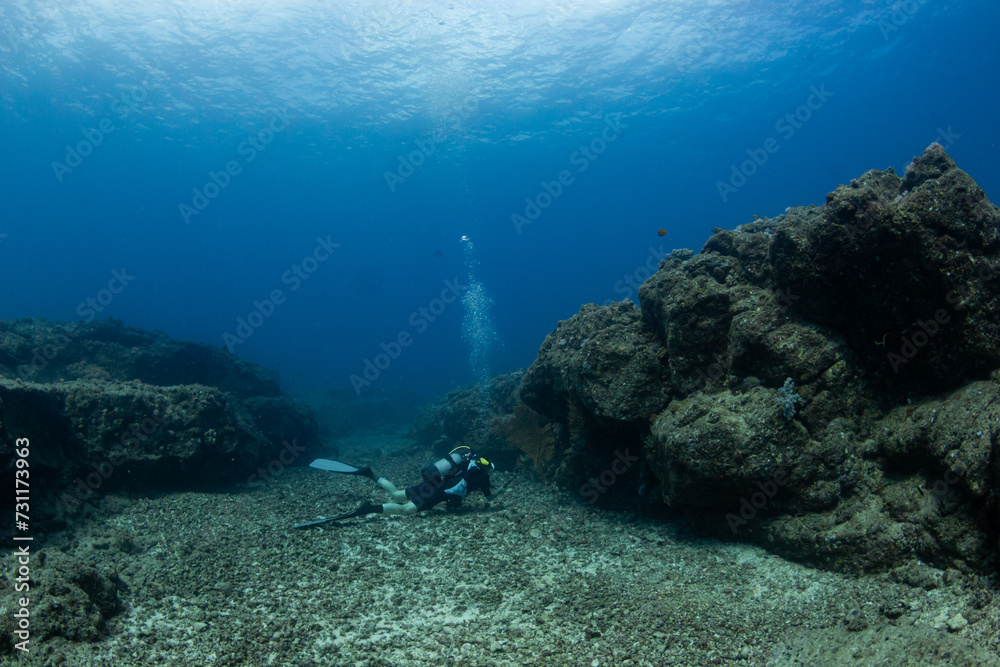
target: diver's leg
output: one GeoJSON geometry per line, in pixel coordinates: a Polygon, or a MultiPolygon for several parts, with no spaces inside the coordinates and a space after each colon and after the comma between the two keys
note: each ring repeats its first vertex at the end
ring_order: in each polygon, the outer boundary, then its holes
{"type": "Polygon", "coordinates": [[[415,514],[418,510],[415,504],[411,501],[404,504],[389,503],[378,505],[366,501],[362,506],[353,511],[345,513],[329,519],[331,521],[347,519],[381,513],[392,515],[408,515],[415,514]]]}
{"type": "Polygon", "coordinates": [[[414,514],[418,511],[416,505],[411,501],[404,504],[388,503],[382,505],[382,513],[389,515],[410,515],[414,514]]]}
{"type": "Polygon", "coordinates": [[[399,490],[388,480],[383,477],[381,477],[376,480],[376,484],[390,494],[393,500],[405,502],[407,499],[405,491],[399,490]]]}
{"type": "Polygon", "coordinates": [[[369,515],[369,514],[382,513],[384,510],[382,505],[375,505],[367,501],[355,510],[328,519],[328,521],[334,521],[369,515]]]}

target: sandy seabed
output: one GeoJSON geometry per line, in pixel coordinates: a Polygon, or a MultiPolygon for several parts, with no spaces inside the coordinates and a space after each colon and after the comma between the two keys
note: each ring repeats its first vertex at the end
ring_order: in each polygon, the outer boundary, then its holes
{"type": "MultiPolygon", "coordinates": [[[[87,529],[62,547],[71,556],[104,569],[115,569],[129,587],[121,594],[127,609],[110,622],[107,639],[90,645],[58,639],[34,648],[31,663],[77,666],[222,665],[468,666],[791,665],[1000,665],[1000,606],[983,578],[921,568],[923,586],[901,583],[899,573],[854,578],[794,564],[753,546],[695,539],[680,522],[665,522],[600,510],[541,482],[530,470],[517,477],[506,494],[489,505],[478,492],[457,513],[440,509],[410,517],[370,516],[316,529],[292,530],[290,525],[353,509],[363,501],[385,502],[385,494],[366,479],[295,467],[258,489],[230,493],[182,493],[147,499],[107,498],[87,529]]],[[[400,486],[415,483],[427,457],[401,453],[409,443],[389,434],[339,442],[341,460],[368,465],[400,486]]],[[[501,486],[512,473],[499,471],[495,479],[501,486]]]]}

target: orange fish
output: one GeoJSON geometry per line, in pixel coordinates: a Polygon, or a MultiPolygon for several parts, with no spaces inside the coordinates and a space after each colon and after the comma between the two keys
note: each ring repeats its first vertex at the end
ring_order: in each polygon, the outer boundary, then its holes
{"type": "Polygon", "coordinates": [[[661,237],[665,236],[667,232],[666,229],[662,229],[662,228],[658,230],[657,234],[660,238],[661,237]]]}

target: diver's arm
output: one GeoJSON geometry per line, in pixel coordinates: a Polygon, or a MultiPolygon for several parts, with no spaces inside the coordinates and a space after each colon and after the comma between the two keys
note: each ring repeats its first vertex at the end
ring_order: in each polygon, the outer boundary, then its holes
{"type": "Polygon", "coordinates": [[[504,493],[508,490],[508,487],[504,487],[496,491],[487,492],[483,489],[483,493],[487,502],[491,502],[495,500],[504,493]]]}
{"type": "Polygon", "coordinates": [[[482,489],[487,501],[491,501],[506,492],[509,488],[512,482],[516,479],[520,472],[515,472],[514,476],[509,479],[498,491],[488,491],[489,483],[482,489]]]}

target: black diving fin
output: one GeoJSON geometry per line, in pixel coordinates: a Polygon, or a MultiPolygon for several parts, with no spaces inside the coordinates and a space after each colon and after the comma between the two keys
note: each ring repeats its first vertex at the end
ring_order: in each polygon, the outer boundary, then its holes
{"type": "Polygon", "coordinates": [[[366,501],[362,506],[352,511],[333,517],[306,523],[294,525],[292,528],[305,528],[312,527],[335,521],[376,513],[382,513],[383,509],[381,504],[376,505],[366,501]]]}

